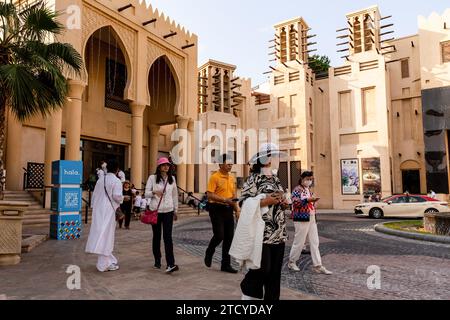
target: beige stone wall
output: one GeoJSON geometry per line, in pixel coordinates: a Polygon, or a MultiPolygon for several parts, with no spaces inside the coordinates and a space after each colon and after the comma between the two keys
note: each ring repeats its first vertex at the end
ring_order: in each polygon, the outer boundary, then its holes
{"type": "MultiPolygon", "coordinates": [[[[81,138],[104,141],[127,146],[126,167],[131,166],[133,155],[132,127],[139,122],[133,122],[130,114],[105,108],[105,57],[115,58],[126,65],[128,74],[124,97],[133,104],[147,108],[143,116],[142,139],[142,159],[137,160],[142,166],[142,177],[148,174],[151,161],[157,156],[150,151],[149,124],[172,125],[169,129],[162,129],[161,134],[167,135],[180,118],[196,119],[197,89],[197,36],[189,32],[159,11],[149,7],[137,0],[128,1],[124,0],[109,1],[105,0],[60,0],[51,2],[50,7],[63,13],[58,19],[66,26],[79,14],[81,28],[69,28],[59,37],[59,41],[71,43],[81,54],[85,62],[85,68],[81,76],[82,85],[86,85],[81,101],[81,138]],[[149,73],[152,63],[163,56],[175,79],[176,87],[176,102],[173,109],[165,113],[152,107],[149,86],[149,73]],[[97,38],[92,41],[91,36],[98,30],[105,27],[112,28],[111,36],[103,34],[101,43],[97,38]],[[121,52],[117,53],[105,43],[110,42],[118,44],[121,52]],[[133,7],[119,12],[118,9],[131,3],[133,7]],[[143,26],[150,18],[156,21],[143,26]],[[187,45],[194,45],[188,48],[182,48],[187,45]],[[174,36],[163,37],[172,34],[174,36]]],[[[35,145],[21,144],[23,163],[34,161],[34,157],[43,162],[42,153],[46,150],[45,139],[46,119],[38,117],[26,121],[21,131],[23,143],[27,139],[33,139],[35,145]],[[31,157],[27,151],[37,149],[31,157]],[[37,128],[32,131],[24,128],[37,128]]],[[[61,135],[66,134],[69,123],[77,122],[77,116],[68,111],[68,106],[63,106],[61,135]]],[[[170,149],[173,144],[169,141],[157,148],[164,151],[170,149]]],[[[21,174],[16,172],[10,179],[23,181],[21,174]]],[[[11,142],[10,151],[14,148],[11,142]]],[[[76,75],[68,75],[70,79],[76,75]]],[[[52,148],[58,149],[59,145],[52,148]]]]}
{"type": "Polygon", "coordinates": [[[315,186],[314,191],[317,196],[321,198],[320,202],[318,204],[318,208],[333,208],[333,175],[331,147],[331,141],[330,122],[332,121],[330,117],[329,90],[329,84],[328,79],[317,80],[314,89],[314,99],[315,103],[314,110],[314,123],[315,129],[314,148],[315,168],[314,166],[315,182],[315,186]]]}
{"type": "MultiPolygon", "coordinates": [[[[235,130],[240,128],[239,119],[230,114],[226,114],[221,112],[209,111],[198,116],[205,131],[208,129],[214,130],[214,129],[221,133],[224,138],[223,144],[227,144],[228,145],[213,144],[213,139],[207,140],[206,132],[204,132],[204,139],[201,148],[203,151],[203,157],[210,154],[207,150],[208,145],[219,151],[219,155],[227,151],[231,152],[237,150],[235,151],[243,152],[243,156],[245,156],[245,144],[241,141],[236,140],[227,143],[225,140],[227,130],[235,130]]],[[[199,182],[199,192],[202,193],[206,191],[208,182],[211,174],[218,170],[218,164],[207,164],[204,157],[199,169],[200,173],[199,182]]],[[[236,177],[244,177],[244,165],[238,164],[233,166],[232,174],[236,177]]],[[[218,139],[214,141],[218,141],[218,139]]]]}
{"type": "Polygon", "coordinates": [[[419,40],[419,36],[415,35],[398,39],[389,43],[395,46],[396,52],[388,55],[387,60],[391,97],[390,115],[389,119],[390,125],[390,139],[394,147],[391,152],[391,156],[393,168],[393,179],[394,193],[398,194],[406,191],[403,185],[402,170],[420,170],[421,193],[426,194],[426,176],[423,131],[423,124],[421,94],[421,79],[420,49],[422,45],[419,40]]]}
{"type": "Polygon", "coordinates": [[[357,204],[363,201],[363,189],[361,184],[361,194],[353,196],[342,195],[340,165],[342,159],[359,159],[361,169],[361,159],[376,157],[380,158],[381,164],[382,196],[392,195],[390,169],[390,144],[388,134],[388,110],[390,95],[387,83],[387,74],[385,67],[384,57],[373,50],[352,56],[350,62],[343,67],[330,69],[330,113],[333,178],[333,207],[351,209],[357,204]],[[368,68],[364,67],[370,63],[374,67],[368,68]]]}
{"type": "Polygon", "coordinates": [[[423,90],[433,88],[448,86],[450,86],[450,63],[443,63],[441,48],[441,42],[450,41],[450,8],[441,14],[434,12],[427,17],[420,16],[418,20],[420,47],[421,79],[421,85],[423,90]]]}

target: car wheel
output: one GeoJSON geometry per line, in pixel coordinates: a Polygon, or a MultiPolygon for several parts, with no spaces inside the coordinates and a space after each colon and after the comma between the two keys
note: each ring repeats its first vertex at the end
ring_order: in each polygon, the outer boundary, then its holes
{"type": "Polygon", "coordinates": [[[383,211],[379,208],[375,208],[371,209],[371,210],[369,214],[371,218],[377,219],[381,219],[384,215],[383,211]]]}
{"type": "Polygon", "coordinates": [[[428,209],[424,212],[427,213],[438,213],[440,212],[436,209],[432,208],[430,209],[428,209]]]}

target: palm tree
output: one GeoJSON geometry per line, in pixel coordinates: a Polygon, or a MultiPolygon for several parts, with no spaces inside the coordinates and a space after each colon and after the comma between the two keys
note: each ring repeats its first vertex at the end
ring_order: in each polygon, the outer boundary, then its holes
{"type": "Polygon", "coordinates": [[[68,93],[68,82],[66,77],[73,75],[79,76],[82,68],[82,57],[70,44],[54,41],[55,37],[64,31],[64,26],[57,21],[58,13],[50,10],[44,0],[37,1],[32,4],[17,2],[13,4],[12,0],[0,2],[0,199],[3,199],[3,191],[5,186],[4,165],[5,131],[6,127],[5,123],[7,106],[9,107],[13,115],[21,122],[39,114],[46,116],[52,113],[56,109],[62,107],[68,93]]]}

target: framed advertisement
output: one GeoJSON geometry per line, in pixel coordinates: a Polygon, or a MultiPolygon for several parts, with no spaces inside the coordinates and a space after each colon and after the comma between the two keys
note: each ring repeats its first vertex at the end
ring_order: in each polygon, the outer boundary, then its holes
{"type": "Polygon", "coordinates": [[[342,195],[360,195],[360,187],[359,164],[359,159],[342,159],[341,162],[341,185],[342,195]]]}
{"type": "Polygon", "coordinates": [[[366,158],[362,160],[362,174],[363,188],[363,192],[365,196],[369,196],[375,194],[381,194],[381,177],[380,158],[366,158]]]}

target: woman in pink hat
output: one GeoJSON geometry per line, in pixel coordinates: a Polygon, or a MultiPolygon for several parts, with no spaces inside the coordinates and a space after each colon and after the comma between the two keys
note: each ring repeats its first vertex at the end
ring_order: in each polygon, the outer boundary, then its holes
{"type": "Polygon", "coordinates": [[[158,221],[156,225],[152,225],[153,233],[153,252],[155,260],[154,268],[161,269],[161,251],[160,247],[161,241],[161,230],[163,234],[167,266],[166,273],[172,273],[180,269],[175,263],[173,248],[172,234],[173,222],[177,220],[178,202],[178,191],[175,177],[170,173],[171,163],[167,158],[160,158],[157,163],[157,168],[156,173],[148,178],[145,191],[145,197],[148,201],[150,210],[158,210],[158,221]],[[157,208],[160,202],[159,209],[157,208]]]}

